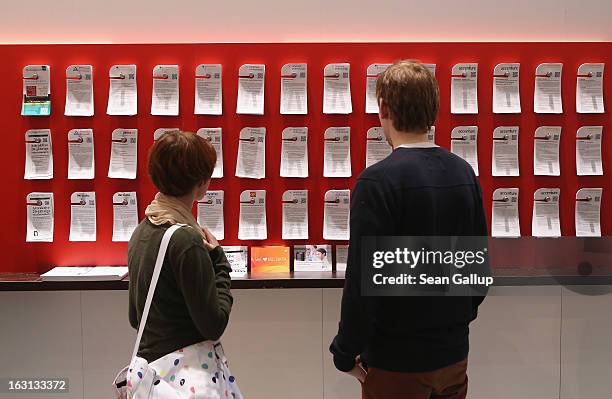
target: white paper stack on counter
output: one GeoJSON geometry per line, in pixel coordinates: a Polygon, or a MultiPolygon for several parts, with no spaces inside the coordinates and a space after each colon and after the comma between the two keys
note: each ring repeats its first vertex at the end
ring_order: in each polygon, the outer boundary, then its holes
{"type": "Polygon", "coordinates": [[[82,267],[70,266],[68,267],[56,267],[41,275],[42,281],[116,281],[121,280],[127,276],[128,272],[128,266],[90,266],[82,267]]]}

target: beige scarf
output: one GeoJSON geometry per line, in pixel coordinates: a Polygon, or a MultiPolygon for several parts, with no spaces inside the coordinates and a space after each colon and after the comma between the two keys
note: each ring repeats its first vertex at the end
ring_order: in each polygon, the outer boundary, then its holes
{"type": "Polygon", "coordinates": [[[205,237],[204,232],[197,222],[192,213],[191,209],[187,208],[184,203],[183,203],[175,197],[169,196],[158,192],[152,202],[146,207],[145,214],[153,225],[162,225],[167,223],[174,224],[185,224],[190,226],[200,233],[204,239],[205,237]]]}

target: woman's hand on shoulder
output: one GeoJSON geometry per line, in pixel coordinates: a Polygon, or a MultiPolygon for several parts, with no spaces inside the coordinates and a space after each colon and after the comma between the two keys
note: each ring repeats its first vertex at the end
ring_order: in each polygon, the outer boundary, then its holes
{"type": "Polygon", "coordinates": [[[219,243],[215,237],[206,227],[202,227],[202,231],[203,231],[206,238],[202,240],[204,245],[210,252],[214,249],[219,246],[219,243]]]}

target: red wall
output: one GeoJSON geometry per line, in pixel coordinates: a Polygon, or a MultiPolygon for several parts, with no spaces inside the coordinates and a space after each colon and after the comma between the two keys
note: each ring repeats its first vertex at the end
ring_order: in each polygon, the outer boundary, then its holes
{"type": "MultiPolygon", "coordinates": [[[[4,135],[4,147],[0,165],[4,177],[0,189],[0,207],[5,215],[4,228],[0,234],[3,258],[0,272],[42,272],[56,265],[113,265],[126,263],[126,243],[112,243],[112,194],[117,191],[137,191],[140,217],[156,191],[146,176],[146,156],[155,128],[172,126],[195,132],[199,127],[223,127],[225,178],[212,182],[211,189],[225,189],[226,245],[237,244],[239,193],[245,189],[267,189],[268,241],[243,242],[247,245],[281,244],[281,194],[288,189],[309,189],[310,243],[322,243],[323,194],[326,190],[351,188],[355,179],[323,178],[323,132],[329,126],[351,126],[351,150],[353,177],[363,169],[365,162],[365,135],[368,128],[378,125],[377,116],[364,114],[366,68],[371,63],[410,58],[436,64],[441,93],[441,109],[436,126],[436,143],[450,149],[450,130],[457,125],[479,125],[478,144],[481,180],[489,218],[491,192],[498,187],[520,187],[520,221],[523,235],[530,235],[533,191],[540,187],[561,187],[561,226],[563,235],[574,235],[574,200],[576,189],[583,187],[603,187],[602,235],[612,233],[612,185],[609,176],[575,176],[575,131],[583,125],[604,125],[603,153],[604,173],[612,173],[612,155],[608,127],[609,115],[578,115],[575,111],[576,70],[584,62],[604,62],[612,66],[612,43],[312,43],[305,44],[32,45],[0,45],[0,75],[4,81],[0,93],[0,118],[4,135]],[[50,117],[20,117],[22,83],[20,70],[27,64],[47,64],[51,66],[52,113],[50,117]],[[63,117],[65,93],[65,68],[72,64],[91,64],[94,68],[95,117],[63,117]],[[239,131],[244,126],[267,127],[266,180],[241,179],[234,177],[239,131]],[[109,67],[115,64],[137,64],[138,96],[138,116],[106,116],[109,67]],[[25,156],[23,132],[32,128],[51,128],[53,139],[55,178],[49,181],[27,181],[23,179],[25,156]],[[322,115],[323,65],[332,62],[349,62],[351,66],[351,84],[354,112],[350,115],[322,115]],[[281,130],[290,126],[309,126],[310,179],[279,178],[281,130]],[[562,87],[564,115],[537,115],[533,113],[534,70],[542,62],[564,62],[562,87]],[[223,63],[223,116],[194,116],[194,68],[199,63],[223,63]],[[117,127],[139,129],[138,178],[134,181],[107,178],[111,131],[117,127]],[[279,115],[280,67],[287,62],[307,62],[309,71],[307,116],[279,115]],[[178,64],[180,68],[180,117],[150,116],[152,69],[156,64],[178,64]],[[266,63],[265,116],[235,115],[238,67],[245,63],[266,63]],[[499,62],[521,62],[521,115],[493,115],[492,110],[492,92],[493,68],[499,62]],[[480,113],[476,115],[450,115],[450,75],[452,65],[459,62],[479,62],[478,96],[480,113]],[[26,194],[33,191],[51,191],[55,193],[55,238],[53,243],[26,243],[26,194]],[[96,179],[91,181],[67,180],[67,132],[73,128],[94,128],[96,179]],[[94,243],[68,243],[70,216],[70,194],[75,191],[97,191],[98,242],[94,243]],[[520,125],[519,142],[521,177],[491,177],[492,131],[496,126],[520,125]],[[561,177],[533,176],[533,132],[540,125],[561,125],[561,177]]],[[[604,77],[606,109],[611,109],[612,78],[604,77]]]]}

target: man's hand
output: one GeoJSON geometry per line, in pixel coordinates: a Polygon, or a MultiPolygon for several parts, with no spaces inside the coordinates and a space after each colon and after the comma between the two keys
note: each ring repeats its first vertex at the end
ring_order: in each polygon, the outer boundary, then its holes
{"type": "Polygon", "coordinates": [[[214,249],[219,246],[219,243],[215,237],[206,227],[202,227],[202,229],[206,238],[203,242],[206,249],[207,248],[210,252],[214,249]]]}
{"type": "Polygon", "coordinates": [[[363,384],[364,383],[367,372],[363,366],[363,365],[359,356],[355,359],[355,365],[352,370],[350,370],[347,374],[354,377],[358,379],[359,382],[363,384]]]}

